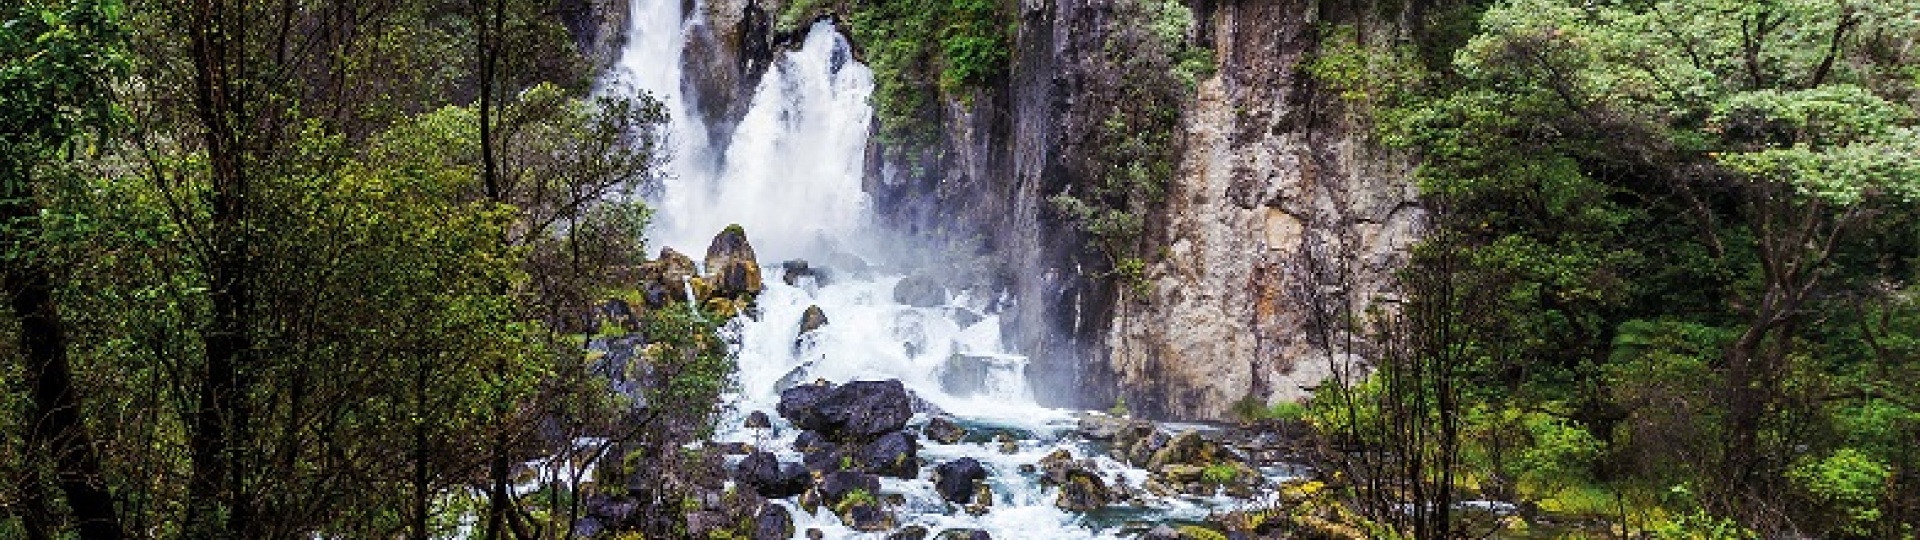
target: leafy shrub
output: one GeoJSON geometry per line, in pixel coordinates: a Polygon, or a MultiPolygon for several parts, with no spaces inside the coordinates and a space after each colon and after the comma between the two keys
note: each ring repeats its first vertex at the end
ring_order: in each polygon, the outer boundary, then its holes
{"type": "Polygon", "coordinates": [[[1878,459],[1852,448],[1840,448],[1824,458],[1803,457],[1786,474],[1794,487],[1830,510],[1830,514],[1836,516],[1835,528],[1840,532],[1855,536],[1867,536],[1882,516],[1881,503],[1887,497],[1889,483],[1893,472],[1891,467],[1878,459]]]}

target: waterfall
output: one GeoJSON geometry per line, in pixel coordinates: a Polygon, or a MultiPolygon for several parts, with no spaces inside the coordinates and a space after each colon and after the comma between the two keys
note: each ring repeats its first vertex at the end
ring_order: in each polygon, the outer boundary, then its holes
{"type": "MultiPolygon", "coordinates": [[[[933,489],[928,471],[915,480],[884,480],[883,491],[904,495],[908,504],[897,509],[900,525],[977,528],[1003,539],[1118,538],[1117,522],[1140,517],[1136,508],[1104,523],[1054,508],[1053,492],[1019,469],[1064,446],[1081,456],[1099,456],[1093,448],[1061,439],[1073,420],[1066,412],[1037,407],[1024,374],[1026,358],[1002,348],[997,296],[989,291],[948,291],[943,305],[914,307],[895,302],[894,290],[910,269],[897,267],[888,247],[902,244],[875,220],[861,182],[872,121],[873,72],[853,58],[848,40],[826,21],[813,24],[799,49],[781,53],[757,86],[745,115],[724,146],[708,146],[704,124],[684,89],[681,58],[688,29],[704,22],[681,11],[682,0],[634,0],[632,25],[624,55],[603,86],[602,92],[649,91],[662,100],[672,113],[671,142],[674,154],[663,188],[653,201],[659,219],[650,234],[653,243],[698,255],[715,233],[731,223],[743,226],[768,274],[758,317],[737,319],[738,392],[732,398],[736,417],[723,420],[718,440],[754,442],[790,462],[799,457],[788,449],[795,430],[785,429],[771,441],[740,427],[738,416],[754,410],[772,412],[781,388],[798,382],[900,379],[911,391],[985,434],[1004,429],[1021,435],[1018,451],[1004,454],[998,444],[974,439],[949,446],[926,440],[920,454],[929,466],[962,457],[975,457],[989,468],[996,500],[991,511],[977,517],[946,508],[933,489]],[[789,259],[806,259],[827,275],[783,282],[779,268],[789,259]],[[797,337],[801,319],[809,306],[820,306],[830,322],[819,330],[797,337]],[[971,381],[962,392],[949,382],[955,377],[971,381]]],[[[832,538],[858,537],[827,510],[811,515],[790,504],[800,531],[816,527],[832,538]]],[[[1204,515],[1204,508],[1171,500],[1152,509],[1155,520],[1204,515]]],[[[1100,455],[1102,465],[1137,485],[1146,474],[1100,455]]]]}

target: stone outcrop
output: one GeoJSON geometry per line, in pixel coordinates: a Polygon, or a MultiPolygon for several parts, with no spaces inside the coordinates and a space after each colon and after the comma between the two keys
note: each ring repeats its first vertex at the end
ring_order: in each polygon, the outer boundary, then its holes
{"type": "Polygon", "coordinates": [[[1185,109],[1184,155],[1177,178],[1168,186],[1163,223],[1153,243],[1166,249],[1149,267],[1150,294],[1120,302],[1108,340],[1111,366],[1128,404],[1151,417],[1223,419],[1233,403],[1246,398],[1268,403],[1299,398],[1330,375],[1328,356],[1310,344],[1310,291],[1332,292],[1341,285],[1326,272],[1312,272],[1302,249],[1313,249],[1322,265],[1351,261],[1351,283],[1343,288],[1363,306],[1378,294],[1419,232],[1424,213],[1416,204],[1407,158],[1375,149],[1330,91],[1320,90],[1302,66],[1316,48],[1317,22],[1350,19],[1352,14],[1318,12],[1314,1],[1219,1],[1203,23],[1219,66],[1216,75],[1199,83],[1196,100],[1185,109]]]}

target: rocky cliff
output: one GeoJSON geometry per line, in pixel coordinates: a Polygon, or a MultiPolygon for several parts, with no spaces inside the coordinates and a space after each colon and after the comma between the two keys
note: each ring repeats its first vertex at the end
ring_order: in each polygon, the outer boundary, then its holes
{"type": "Polygon", "coordinates": [[[1310,1],[1247,0],[1218,2],[1205,15],[1202,33],[1217,54],[1217,74],[1203,81],[1185,111],[1183,158],[1163,209],[1165,221],[1151,242],[1165,250],[1151,262],[1149,294],[1120,302],[1107,341],[1112,369],[1129,402],[1152,415],[1185,418],[1222,418],[1236,401],[1247,399],[1262,404],[1302,398],[1332,372],[1328,357],[1309,340],[1314,290],[1358,294],[1359,305],[1381,294],[1389,273],[1403,262],[1405,249],[1417,238],[1422,218],[1406,159],[1368,144],[1365,126],[1356,126],[1332,92],[1323,91],[1304,69],[1316,50],[1316,22],[1361,17],[1356,13],[1324,13],[1310,1]],[[1323,266],[1348,264],[1349,278],[1312,270],[1311,255],[1323,266]]]}
{"type": "MultiPolygon", "coordinates": [[[[868,187],[882,216],[931,244],[962,245],[991,255],[990,278],[971,284],[1001,288],[1016,300],[1003,318],[1006,340],[1032,358],[1028,376],[1047,405],[1104,408],[1123,397],[1136,412],[1162,418],[1223,418],[1239,400],[1267,403],[1300,397],[1328,374],[1329,363],[1307,337],[1310,311],[1298,291],[1335,288],[1367,298],[1377,295],[1422,222],[1404,157],[1377,150],[1330,92],[1321,91],[1304,67],[1318,47],[1319,23],[1371,16],[1329,9],[1312,0],[1188,0],[1195,20],[1185,38],[1212,50],[1215,69],[1177,103],[1139,103],[1179,108],[1181,124],[1169,139],[1177,150],[1177,173],[1165,181],[1163,198],[1149,209],[1139,247],[1148,262],[1144,297],[1100,274],[1110,265],[1046,199],[1098,181],[1071,164],[1087,160],[1090,116],[1112,86],[1109,54],[1130,23],[1106,0],[1018,0],[1011,13],[1015,34],[1008,75],[992,83],[935,99],[942,141],[938,148],[911,155],[872,151],[868,187]],[[1300,267],[1303,245],[1354,263],[1350,280],[1330,280],[1300,267]]],[[[683,60],[715,140],[724,141],[775,51],[799,40],[773,29],[779,0],[708,0],[697,16],[683,60]]],[[[597,15],[568,21],[589,57],[619,43],[605,31],[625,18],[623,0],[568,0],[597,15]]]]}

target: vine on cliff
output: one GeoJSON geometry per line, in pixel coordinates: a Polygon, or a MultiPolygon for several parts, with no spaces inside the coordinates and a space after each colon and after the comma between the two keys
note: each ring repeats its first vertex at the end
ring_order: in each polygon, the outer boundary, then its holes
{"type": "Polygon", "coordinates": [[[1163,201],[1167,180],[1177,173],[1180,105],[1188,101],[1198,80],[1211,74],[1211,51],[1190,43],[1188,36],[1194,22],[1192,12],[1177,0],[1135,0],[1116,3],[1112,9],[1116,21],[1100,55],[1078,76],[1085,105],[1068,117],[1066,159],[1077,180],[1048,201],[1052,207],[1089,236],[1110,265],[1104,274],[1124,282],[1139,298],[1149,293],[1142,242],[1150,209],[1163,201]]]}

